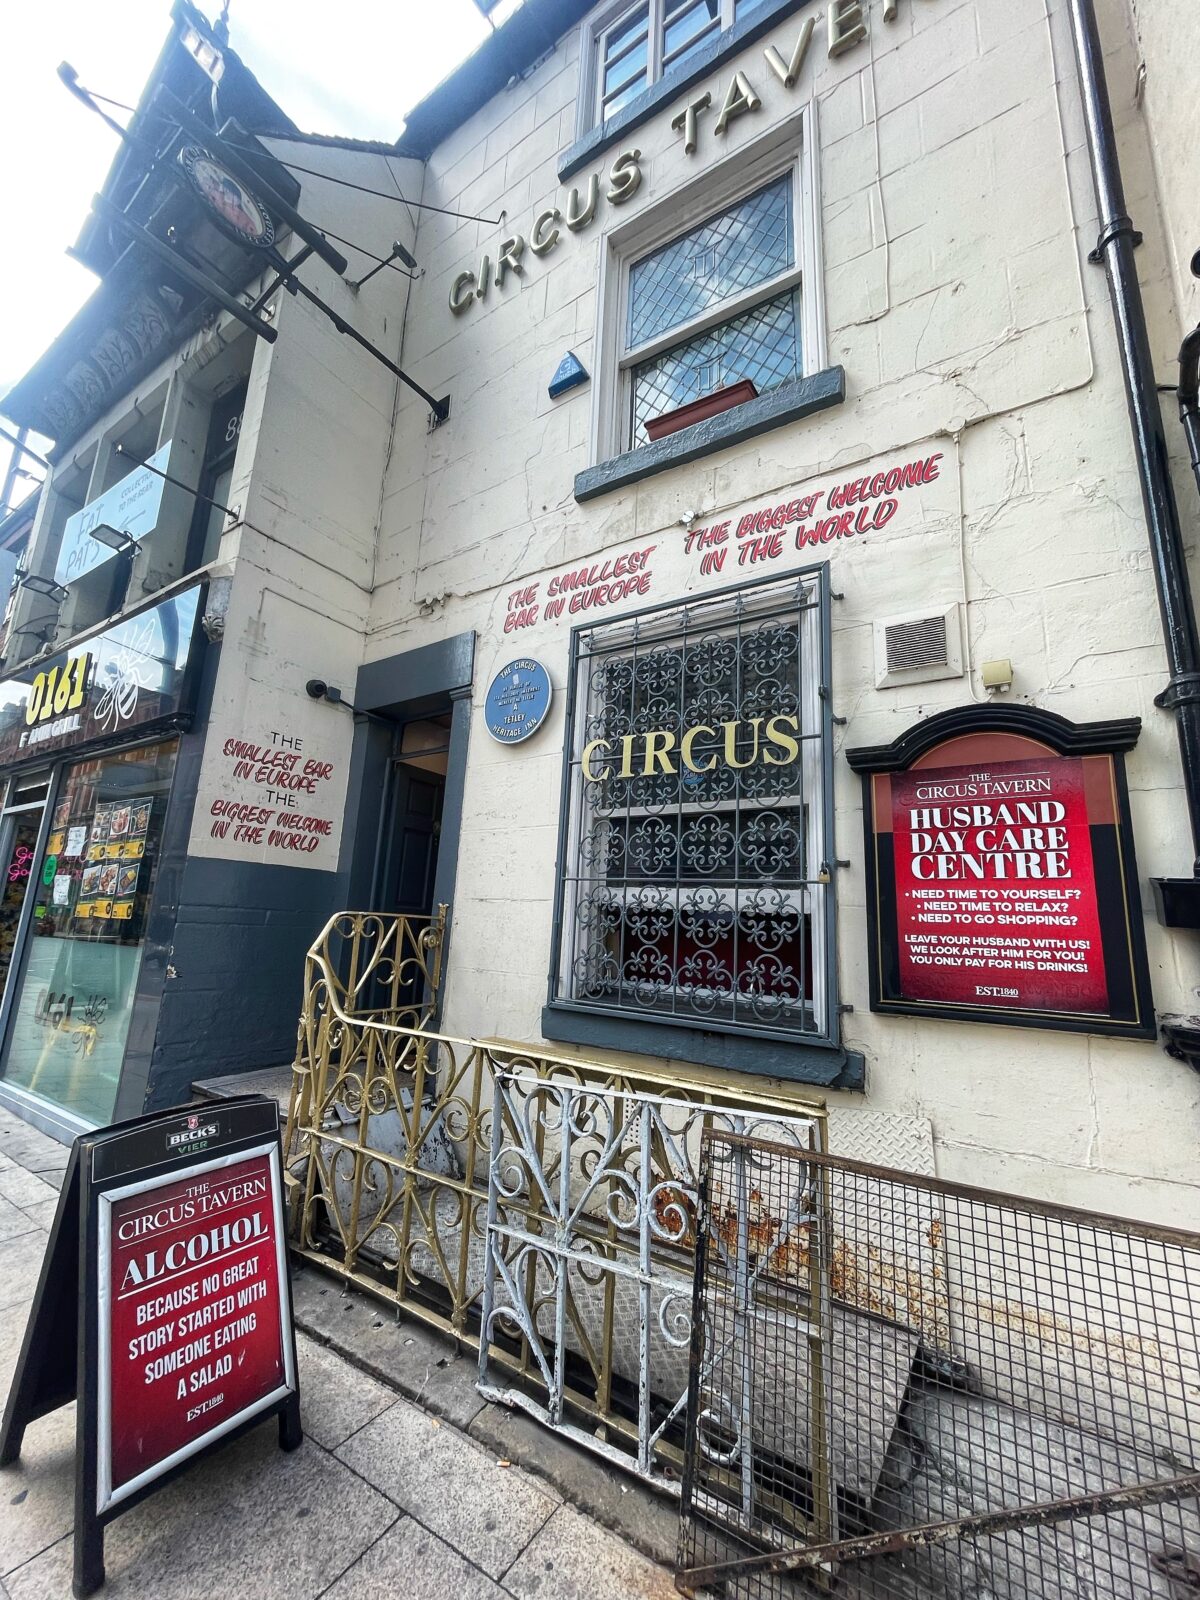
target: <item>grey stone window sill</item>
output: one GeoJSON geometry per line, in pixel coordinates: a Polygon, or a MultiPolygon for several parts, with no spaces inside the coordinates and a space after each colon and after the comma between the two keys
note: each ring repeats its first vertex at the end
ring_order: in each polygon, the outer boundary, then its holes
{"type": "Polygon", "coordinates": [[[574,498],[581,503],[617,488],[628,486],[659,472],[746,441],[775,428],[845,401],[845,372],[839,365],[787,383],[764,394],[658,441],[623,453],[575,475],[574,498]]]}
{"type": "Polygon", "coordinates": [[[761,0],[741,22],[719,34],[706,46],[673,69],[669,69],[659,81],[641,93],[609,121],[597,126],[568,149],[559,160],[559,179],[565,181],[584,166],[652,117],[727,59],[764,35],[791,13],[805,9],[811,0],[761,0]]]}
{"type": "Polygon", "coordinates": [[[561,1004],[544,1006],[540,1025],[545,1039],[691,1062],[830,1088],[865,1091],[865,1059],[860,1053],[829,1045],[819,1045],[801,1039],[781,1041],[728,1032],[709,1031],[682,1024],[644,1021],[635,1017],[619,1018],[561,1004]]]}

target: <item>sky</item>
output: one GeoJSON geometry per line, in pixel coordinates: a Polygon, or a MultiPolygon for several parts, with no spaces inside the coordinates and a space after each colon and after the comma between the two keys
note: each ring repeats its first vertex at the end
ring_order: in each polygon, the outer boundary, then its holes
{"type": "MultiPolygon", "coordinates": [[[[0,252],[0,397],[28,369],[96,286],[94,277],[63,253],[73,243],[117,149],[117,139],[63,88],[55,74],[60,61],[70,61],[84,86],[130,105],[136,102],[170,29],[170,0],[4,0],[5,93],[0,98],[0,148],[8,152],[0,182],[6,248],[0,252]]],[[[305,131],[395,140],[402,130],[404,113],[482,41],[489,29],[472,0],[230,0],[230,43],[289,116],[305,131]]],[[[197,0],[200,9],[214,19],[221,0],[197,0]]],[[[8,449],[0,440],[0,475],[7,465],[8,449]]]]}

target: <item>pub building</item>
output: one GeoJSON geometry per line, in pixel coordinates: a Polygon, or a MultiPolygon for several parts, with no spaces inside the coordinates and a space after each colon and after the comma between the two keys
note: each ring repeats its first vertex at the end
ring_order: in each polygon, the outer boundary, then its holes
{"type": "Polygon", "coordinates": [[[1187,266],[1200,234],[1187,160],[1186,8],[1096,0],[1111,107],[1097,117],[1075,30],[1083,0],[615,0],[528,0],[407,116],[396,146],[301,133],[197,10],[176,0],[169,39],[76,250],[100,278],[93,298],[2,404],[10,421],[55,441],[0,683],[6,873],[0,1099],[57,1134],[186,1100],[194,1080],[290,1062],[307,948],[339,909],[448,916],[436,1025],[457,1039],[503,1039],[688,1085],[729,1083],[828,1107],[835,1152],[1111,1211],[1195,1226],[1197,1080],[1189,1061],[1198,986],[1188,659],[1196,633],[1182,551],[1194,541],[1197,499],[1179,426],[1160,412],[1165,449],[1138,450],[1145,354],[1168,386],[1199,302],[1187,266]],[[1140,244],[1097,201],[1095,125],[1116,147],[1140,244]],[[282,287],[268,251],[304,242],[296,217],[344,253],[343,270],[312,248],[282,287]]]}

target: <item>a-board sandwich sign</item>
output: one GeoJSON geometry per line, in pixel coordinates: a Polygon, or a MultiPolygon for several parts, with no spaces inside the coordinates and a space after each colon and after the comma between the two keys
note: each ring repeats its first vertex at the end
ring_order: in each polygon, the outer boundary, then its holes
{"type": "Polygon", "coordinates": [[[104,1581],[103,1532],[106,1523],[205,1452],[270,1415],[278,1415],[281,1446],[293,1450],[302,1439],[285,1231],[278,1104],[271,1098],[248,1096],[203,1107],[152,1114],[75,1139],[0,1435],[0,1465],[17,1459],[28,1423],[73,1399],[77,1399],[76,1498],[74,1593],[92,1594],[104,1581]]]}
{"type": "Polygon", "coordinates": [[[1137,718],[1081,725],[1036,708],[1013,705],[956,708],[910,728],[890,745],[847,751],[850,766],[863,775],[872,1010],[924,1015],[1153,1039],[1155,1030],[1123,758],[1141,731],[1137,718]]]}

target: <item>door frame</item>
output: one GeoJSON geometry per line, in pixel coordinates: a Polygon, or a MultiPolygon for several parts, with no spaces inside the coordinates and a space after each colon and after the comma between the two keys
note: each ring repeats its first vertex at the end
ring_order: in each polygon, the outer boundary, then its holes
{"type": "Polygon", "coordinates": [[[438,993],[433,1025],[439,1025],[454,917],[454,901],[462,823],[471,712],[476,635],[473,630],[364,665],[357,674],[353,703],[357,711],[369,713],[359,724],[354,755],[359,804],[349,871],[349,899],[354,908],[378,909],[382,888],[380,872],[391,814],[390,766],[396,724],[450,711],[449,748],[432,903],[448,906],[442,953],[443,980],[438,993]]]}

